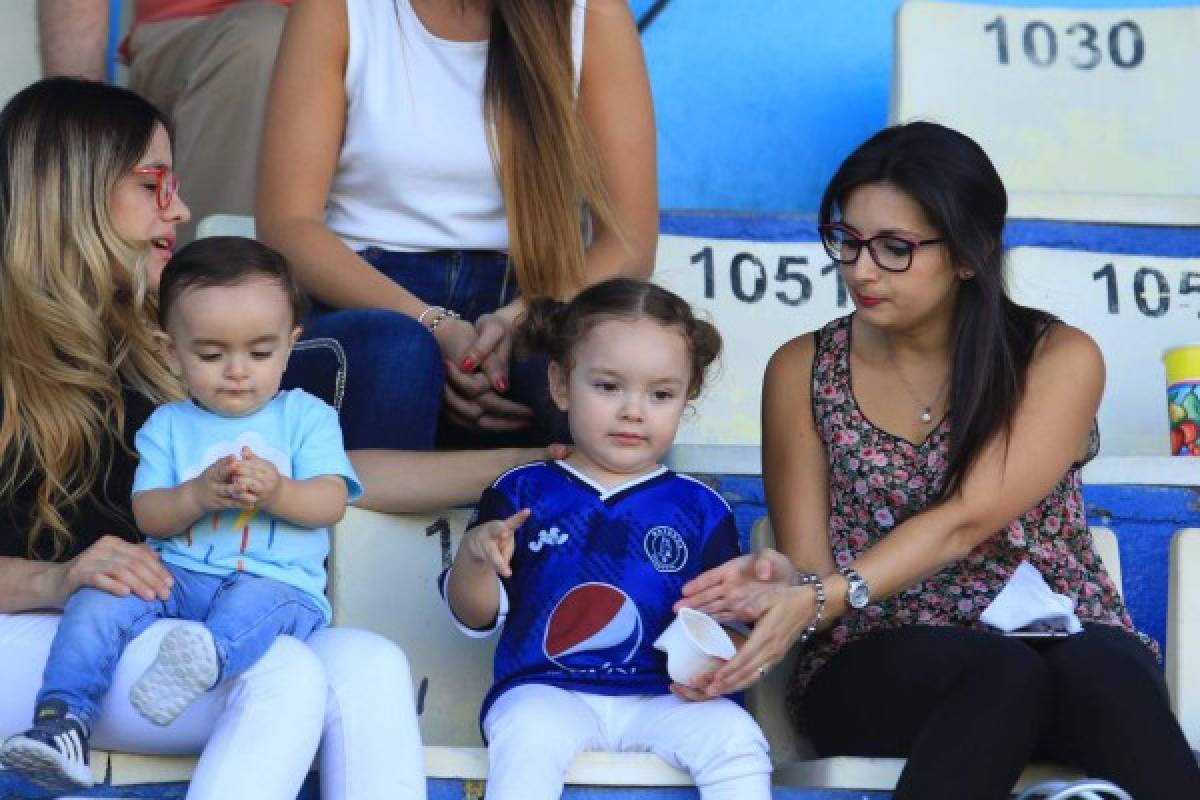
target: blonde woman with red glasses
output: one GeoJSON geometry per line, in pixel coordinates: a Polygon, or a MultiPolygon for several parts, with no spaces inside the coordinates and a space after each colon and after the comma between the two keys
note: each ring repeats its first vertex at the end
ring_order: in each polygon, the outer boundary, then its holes
{"type": "MultiPolygon", "coordinates": [[[[156,108],[128,90],[76,79],[58,78],[39,82],[18,93],[0,113],[0,464],[0,651],[5,655],[0,671],[0,737],[28,729],[49,646],[65,599],[82,586],[150,600],[169,596],[172,581],[156,555],[141,543],[130,509],[135,458],[132,438],[157,403],[181,398],[181,389],[159,355],[152,319],[158,279],[174,245],[176,228],[191,216],[174,175],[170,124],[156,108]]],[[[161,620],[131,642],[118,663],[111,687],[93,719],[40,719],[41,726],[55,728],[45,746],[71,763],[77,786],[92,782],[78,724],[96,747],[145,754],[201,754],[187,797],[294,800],[320,746],[322,798],[424,798],[425,786],[410,676],[404,655],[392,644],[367,632],[344,629],[323,630],[305,642],[280,636],[258,663],[229,683],[206,693],[173,724],[159,728],[140,717],[129,702],[129,689],[153,660],[163,636],[179,623],[161,620]]]]}

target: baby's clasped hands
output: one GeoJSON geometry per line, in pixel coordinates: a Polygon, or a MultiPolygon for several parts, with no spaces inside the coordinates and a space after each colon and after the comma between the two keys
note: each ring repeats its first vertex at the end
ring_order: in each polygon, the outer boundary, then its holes
{"type": "Polygon", "coordinates": [[[215,461],[191,482],[198,506],[205,512],[236,508],[247,509],[268,509],[278,494],[282,483],[281,476],[273,463],[256,455],[249,447],[243,447],[240,456],[228,455],[215,461]]]}
{"type": "Polygon", "coordinates": [[[273,463],[256,455],[250,448],[244,446],[241,451],[241,461],[235,461],[231,473],[230,489],[232,498],[240,505],[246,508],[268,508],[279,492],[282,482],[280,474],[273,463]]]}

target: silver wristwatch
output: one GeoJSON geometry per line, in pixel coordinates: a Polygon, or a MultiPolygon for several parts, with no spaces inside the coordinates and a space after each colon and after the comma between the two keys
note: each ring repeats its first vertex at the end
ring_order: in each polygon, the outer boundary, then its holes
{"type": "Polygon", "coordinates": [[[839,567],[839,571],[848,581],[846,600],[849,607],[858,610],[866,608],[870,602],[870,586],[855,569],[848,567],[839,567]]]}

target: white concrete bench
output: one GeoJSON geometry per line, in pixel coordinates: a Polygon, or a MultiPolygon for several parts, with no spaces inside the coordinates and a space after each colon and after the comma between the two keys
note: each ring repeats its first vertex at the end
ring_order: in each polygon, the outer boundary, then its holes
{"type": "Polygon", "coordinates": [[[907,0],[898,11],[891,117],[894,122],[923,118],[948,124],[974,137],[992,157],[1009,190],[1010,214],[1016,217],[1157,224],[1195,224],[1200,222],[1200,152],[1194,132],[1200,125],[1193,78],[1200,70],[1200,8],[1057,9],[907,0]]]}
{"type": "MultiPolygon", "coordinates": [[[[1008,284],[1014,301],[1043,309],[1088,333],[1102,349],[1108,378],[1098,418],[1101,434],[1101,453],[1106,456],[1162,456],[1162,466],[1185,477],[1192,468],[1187,459],[1171,458],[1165,372],[1160,356],[1167,348],[1197,340],[1197,313],[1200,309],[1200,258],[1173,258],[1018,246],[1008,253],[1008,284]]],[[[1163,483],[1176,484],[1176,480],[1163,475],[1163,483]]]]}
{"type": "MultiPolygon", "coordinates": [[[[1046,310],[1091,335],[1103,351],[1108,378],[1099,415],[1102,457],[1164,457],[1155,471],[1163,485],[1187,484],[1196,469],[1171,457],[1164,370],[1160,357],[1166,348],[1197,340],[1196,321],[1200,306],[1200,258],[1175,258],[1042,247],[1018,247],[1008,251],[1008,283],[1014,301],[1046,310]]],[[[853,310],[850,302],[841,305],[836,279],[819,244],[813,241],[785,242],[754,242],[690,236],[662,236],[654,280],[677,292],[720,327],[726,344],[718,378],[703,393],[681,427],[676,445],[726,449],[699,463],[700,471],[727,475],[728,448],[745,448],[751,474],[761,471],[755,460],[761,435],[760,414],[762,376],[769,356],[788,339],[853,310]],[[786,303],[803,295],[809,299],[796,307],[786,303]],[[735,297],[734,285],[743,297],[759,298],[753,303],[735,297]]],[[[1117,482],[1124,483],[1138,476],[1125,474],[1117,482]]]]}

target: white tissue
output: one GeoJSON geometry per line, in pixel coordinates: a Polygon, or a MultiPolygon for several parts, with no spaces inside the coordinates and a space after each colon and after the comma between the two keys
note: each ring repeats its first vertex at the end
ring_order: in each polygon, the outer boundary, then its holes
{"type": "Polygon", "coordinates": [[[1027,561],[1022,561],[1005,586],[980,616],[984,623],[1009,633],[1036,624],[1061,630],[1074,634],[1082,631],[1082,624],[1074,611],[1076,602],[1067,596],[1052,591],[1038,570],[1027,561]]]}

